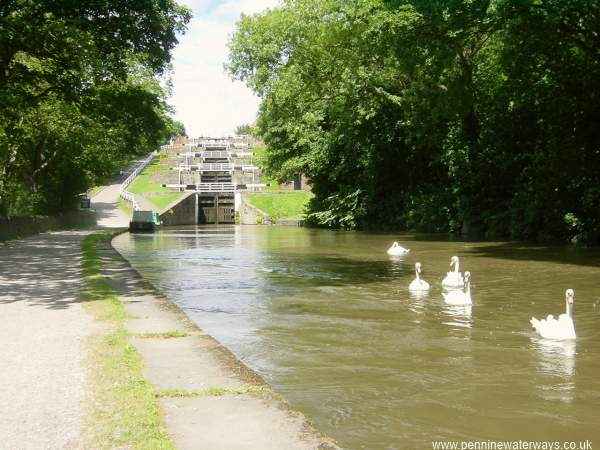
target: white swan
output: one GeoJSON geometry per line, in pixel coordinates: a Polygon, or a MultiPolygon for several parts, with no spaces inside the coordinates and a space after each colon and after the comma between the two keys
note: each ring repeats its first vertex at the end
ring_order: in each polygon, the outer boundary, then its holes
{"type": "Polygon", "coordinates": [[[442,280],[442,286],[446,288],[462,288],[464,285],[464,280],[462,275],[459,270],[459,260],[458,256],[452,256],[450,262],[450,267],[454,266],[454,270],[450,272],[447,272],[447,276],[442,280]]]}
{"type": "Polygon", "coordinates": [[[421,279],[420,276],[421,270],[421,266],[420,262],[416,262],[415,267],[416,278],[411,282],[408,288],[411,291],[425,291],[430,289],[430,285],[426,281],[421,279]]]}
{"type": "Polygon", "coordinates": [[[548,339],[561,340],[576,339],[576,335],[572,318],[573,314],[574,293],[573,289],[567,289],[565,294],[566,300],[566,313],[560,314],[558,319],[554,319],[553,315],[548,315],[546,319],[539,320],[534,317],[531,318],[530,323],[542,337],[548,339]]]}
{"type": "Polygon", "coordinates": [[[401,246],[400,246],[398,242],[393,242],[393,245],[386,252],[390,255],[402,255],[406,254],[410,252],[410,249],[407,249],[401,246]]]}
{"type": "Polygon", "coordinates": [[[470,290],[470,280],[471,274],[467,271],[464,276],[464,290],[453,290],[447,293],[442,293],[444,300],[447,304],[456,305],[471,305],[472,303],[471,295],[470,290]]]}

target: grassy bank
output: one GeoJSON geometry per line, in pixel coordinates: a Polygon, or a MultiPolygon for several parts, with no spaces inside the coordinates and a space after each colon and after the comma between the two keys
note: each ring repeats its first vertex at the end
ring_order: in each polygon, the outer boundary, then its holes
{"type": "Polygon", "coordinates": [[[89,390],[91,396],[86,427],[88,442],[87,448],[175,449],[175,447],[165,429],[155,390],[143,377],[141,357],[129,342],[129,335],[124,325],[127,314],[115,291],[111,288],[100,271],[102,262],[98,248],[99,241],[110,238],[110,233],[98,233],[86,237],[82,244],[83,251],[82,270],[84,285],[85,308],[92,314],[98,324],[97,331],[87,342],[89,351],[88,362],[90,369],[89,390]]]}
{"type": "Polygon", "coordinates": [[[163,187],[159,184],[152,182],[151,176],[153,173],[164,172],[170,169],[161,163],[161,157],[157,156],[153,160],[134,180],[129,186],[127,190],[135,195],[143,196],[160,210],[164,209],[167,206],[184,195],[184,192],[176,192],[171,189],[163,187]]]}
{"type": "Polygon", "coordinates": [[[301,191],[284,192],[255,194],[249,194],[248,199],[252,204],[275,220],[284,219],[294,219],[298,220],[303,218],[305,213],[306,207],[313,194],[309,192],[301,191]]]}

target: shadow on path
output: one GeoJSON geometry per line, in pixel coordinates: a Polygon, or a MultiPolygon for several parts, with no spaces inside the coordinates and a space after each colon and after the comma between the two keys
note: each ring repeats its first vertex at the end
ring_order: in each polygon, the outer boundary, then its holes
{"type": "Polygon", "coordinates": [[[86,230],[45,233],[24,239],[6,242],[0,246],[0,284],[2,288],[0,292],[0,304],[7,304],[21,301],[26,302],[31,306],[43,306],[54,309],[61,309],[68,308],[70,304],[82,301],[79,294],[81,286],[80,270],[81,250],[81,241],[90,231],[86,230]]]}

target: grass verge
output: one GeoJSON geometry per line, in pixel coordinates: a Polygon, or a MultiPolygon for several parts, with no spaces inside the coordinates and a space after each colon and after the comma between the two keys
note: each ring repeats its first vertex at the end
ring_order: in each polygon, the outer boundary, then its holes
{"type": "Polygon", "coordinates": [[[270,392],[270,389],[266,386],[257,386],[247,385],[236,388],[231,388],[211,387],[204,390],[198,391],[172,390],[161,390],[156,392],[157,397],[177,398],[182,397],[207,397],[212,396],[235,395],[240,395],[250,393],[257,393],[270,392]]]}
{"type": "Polygon", "coordinates": [[[165,209],[166,207],[186,194],[186,192],[177,192],[173,193],[167,193],[151,195],[146,196],[147,199],[161,210],[165,209]]]}
{"type": "Polygon", "coordinates": [[[269,194],[249,194],[248,199],[252,204],[275,220],[282,219],[302,219],[305,213],[306,207],[309,201],[313,196],[312,192],[298,191],[292,191],[290,192],[284,192],[269,194]]]}
{"type": "Polygon", "coordinates": [[[86,425],[87,448],[175,449],[174,445],[164,427],[162,415],[154,388],[143,378],[141,357],[129,342],[129,335],[124,325],[127,314],[115,291],[109,286],[100,271],[102,262],[98,248],[98,240],[110,238],[111,233],[97,233],[86,237],[82,243],[83,255],[82,266],[84,305],[99,324],[97,331],[88,340],[90,373],[89,380],[92,397],[86,425]]]}
{"type": "Polygon", "coordinates": [[[187,337],[191,335],[189,332],[182,330],[175,330],[175,331],[159,333],[141,333],[133,334],[132,336],[137,338],[148,339],[167,339],[174,338],[187,337]]]}

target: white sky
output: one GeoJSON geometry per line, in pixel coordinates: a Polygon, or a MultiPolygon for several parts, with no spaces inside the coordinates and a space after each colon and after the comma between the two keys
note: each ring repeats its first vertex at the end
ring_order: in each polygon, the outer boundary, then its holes
{"type": "Polygon", "coordinates": [[[233,82],[223,69],[223,65],[227,57],[227,42],[241,13],[251,14],[278,5],[278,0],[179,0],[179,3],[187,6],[192,10],[193,16],[185,35],[179,37],[179,43],[173,54],[173,96],[168,100],[175,110],[174,118],[184,123],[188,136],[197,137],[202,135],[216,137],[232,134],[237,125],[254,122],[260,100],[241,82],[233,82]]]}

